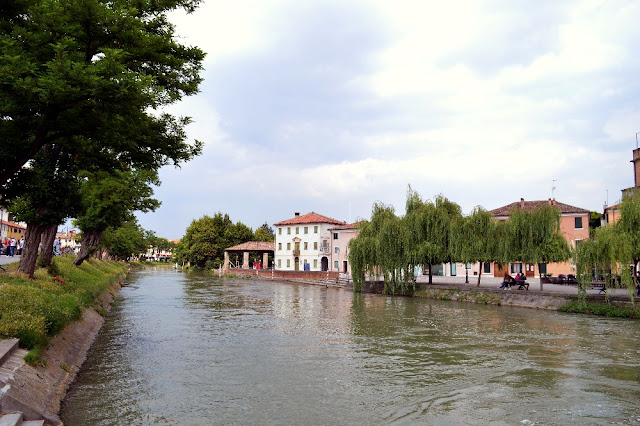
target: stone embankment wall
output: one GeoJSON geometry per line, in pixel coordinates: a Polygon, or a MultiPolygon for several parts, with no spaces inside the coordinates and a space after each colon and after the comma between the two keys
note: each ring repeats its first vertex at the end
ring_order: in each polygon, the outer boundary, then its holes
{"type": "Polygon", "coordinates": [[[319,280],[317,281],[327,280],[331,280],[335,281],[339,277],[339,273],[327,271],[328,272],[310,271],[287,271],[277,270],[273,271],[269,269],[254,270],[252,269],[231,269],[227,271],[228,274],[245,275],[251,275],[266,278],[290,279],[319,280]]]}
{"type": "Polygon", "coordinates": [[[44,353],[43,358],[47,361],[46,366],[32,367],[26,363],[14,372],[13,377],[0,394],[0,411],[5,412],[19,411],[23,413],[26,420],[44,419],[47,425],[62,425],[62,421],[58,417],[61,401],[65,398],[68,387],[72,383],[86,358],[88,352],[105,320],[96,309],[103,309],[109,311],[113,300],[121,286],[123,276],[105,292],[100,297],[95,310],[91,308],[85,310],[81,319],[69,325],[60,333],[52,339],[48,348],[44,353]]]}

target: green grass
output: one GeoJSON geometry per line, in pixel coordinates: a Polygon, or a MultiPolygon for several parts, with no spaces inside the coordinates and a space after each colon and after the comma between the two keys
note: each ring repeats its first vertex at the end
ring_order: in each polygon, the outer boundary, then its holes
{"type": "Polygon", "coordinates": [[[0,338],[19,338],[21,347],[31,350],[29,357],[32,363],[38,363],[42,349],[46,347],[50,338],[56,335],[68,324],[80,318],[84,308],[96,304],[98,297],[102,293],[127,270],[127,265],[122,262],[99,261],[94,259],[86,260],[79,268],[72,264],[73,256],[55,257],[53,270],[57,271],[57,277],[66,282],[66,285],[53,280],[54,276],[50,275],[46,269],[38,268],[33,281],[17,273],[17,264],[9,265],[7,274],[0,271],[0,338]]]}
{"type": "Polygon", "coordinates": [[[622,307],[614,305],[610,305],[587,303],[582,303],[578,301],[574,301],[560,307],[557,311],[573,313],[582,313],[600,316],[624,318],[640,318],[640,308],[636,307],[622,307]]]}

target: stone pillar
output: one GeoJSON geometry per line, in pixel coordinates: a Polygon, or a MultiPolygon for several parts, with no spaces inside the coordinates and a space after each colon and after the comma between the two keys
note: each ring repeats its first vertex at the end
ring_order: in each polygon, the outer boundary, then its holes
{"type": "Polygon", "coordinates": [[[243,252],[243,260],[242,269],[249,269],[249,252],[243,252]]]}
{"type": "Polygon", "coordinates": [[[229,269],[229,254],[226,250],[224,253],[224,263],[223,268],[225,271],[229,269]]]}
{"type": "Polygon", "coordinates": [[[268,267],[268,252],[264,252],[262,258],[262,269],[267,269],[268,267]]]}

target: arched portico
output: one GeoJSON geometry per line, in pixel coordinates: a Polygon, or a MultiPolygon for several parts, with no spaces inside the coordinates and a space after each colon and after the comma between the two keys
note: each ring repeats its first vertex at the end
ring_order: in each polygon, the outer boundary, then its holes
{"type": "Polygon", "coordinates": [[[240,244],[226,249],[224,255],[224,270],[226,271],[230,268],[229,261],[229,253],[243,253],[243,263],[241,267],[243,269],[249,269],[249,252],[257,252],[262,254],[262,268],[268,268],[268,257],[269,253],[274,253],[275,243],[271,242],[253,241],[240,244]]]}

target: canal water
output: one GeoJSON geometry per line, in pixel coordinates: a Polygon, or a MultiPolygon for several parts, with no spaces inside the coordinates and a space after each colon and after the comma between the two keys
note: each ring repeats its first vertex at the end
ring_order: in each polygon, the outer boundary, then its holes
{"type": "Polygon", "coordinates": [[[640,321],[599,318],[517,308],[487,306],[446,301],[354,294],[340,289],[260,280],[214,278],[210,275],[161,269],[146,269],[131,273],[63,406],[62,418],[66,426],[159,424],[186,425],[235,424],[498,424],[640,424],[640,321]]]}

